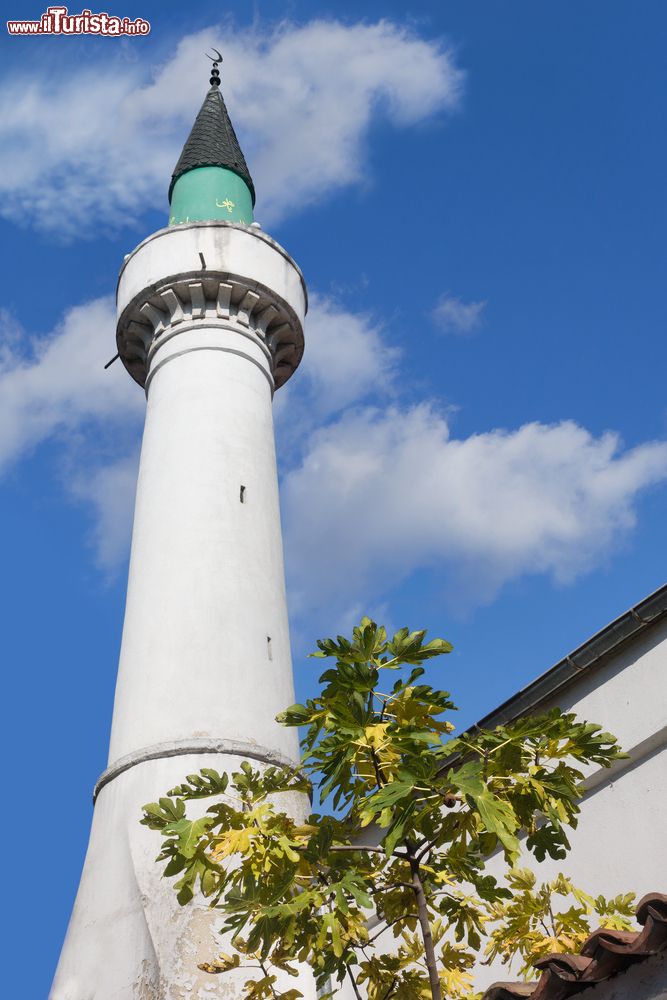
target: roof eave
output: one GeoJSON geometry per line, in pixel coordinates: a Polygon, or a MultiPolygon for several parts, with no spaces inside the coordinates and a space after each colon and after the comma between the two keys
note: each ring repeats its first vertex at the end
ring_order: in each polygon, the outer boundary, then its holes
{"type": "Polygon", "coordinates": [[[492,729],[518,718],[539,710],[547,700],[569,687],[585,674],[589,674],[617,653],[631,641],[667,617],[667,583],[614,620],[529,684],[469,728],[492,729]]]}

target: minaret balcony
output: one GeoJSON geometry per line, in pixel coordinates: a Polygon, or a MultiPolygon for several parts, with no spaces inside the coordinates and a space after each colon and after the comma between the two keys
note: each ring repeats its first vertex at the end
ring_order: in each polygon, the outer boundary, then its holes
{"type": "Polygon", "coordinates": [[[285,383],[297,367],[303,354],[303,322],[307,306],[306,284],[297,265],[282,247],[257,227],[220,222],[200,222],[167,227],[146,238],[126,259],[120,274],[117,292],[118,313],[117,344],[120,357],[132,377],[148,391],[152,377],[166,361],[188,349],[186,335],[194,330],[220,331],[220,348],[242,353],[264,370],[272,390],[285,383]],[[239,335],[235,347],[230,345],[230,334],[239,335]],[[178,337],[178,348],[169,343],[178,337]]]}

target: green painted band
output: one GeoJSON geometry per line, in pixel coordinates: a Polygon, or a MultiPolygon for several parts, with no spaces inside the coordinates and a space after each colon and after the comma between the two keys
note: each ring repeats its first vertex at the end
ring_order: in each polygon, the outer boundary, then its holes
{"type": "Polygon", "coordinates": [[[249,224],[253,222],[253,209],[251,192],[243,179],[232,171],[218,166],[197,167],[184,173],[175,183],[172,194],[169,221],[169,225],[192,222],[221,220],[249,224]]]}

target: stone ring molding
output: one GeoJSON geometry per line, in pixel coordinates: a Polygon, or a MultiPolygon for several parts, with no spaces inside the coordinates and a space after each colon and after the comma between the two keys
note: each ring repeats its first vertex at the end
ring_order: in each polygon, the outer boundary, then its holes
{"type": "Polygon", "coordinates": [[[146,747],[118,759],[101,774],[95,785],[93,793],[93,805],[104,787],[121,774],[140,764],[150,761],[180,756],[220,754],[252,760],[271,766],[285,767],[296,772],[299,767],[298,763],[277,751],[249,742],[230,739],[202,738],[194,738],[185,740],[175,740],[146,747]]]}
{"type": "MultiPolygon", "coordinates": [[[[275,389],[280,387],[292,374],[301,360],[304,346],[303,330],[299,319],[287,303],[264,286],[227,273],[200,270],[171,276],[155,287],[145,289],[122,311],[117,328],[117,348],[124,365],[135,380],[147,390],[152,376],[159,364],[152,365],[154,357],[165,343],[176,335],[203,328],[235,332],[253,341],[265,356],[275,389]]],[[[246,354],[242,349],[238,351],[232,353],[246,354]]],[[[230,350],[221,344],[220,349],[230,350]]]]}

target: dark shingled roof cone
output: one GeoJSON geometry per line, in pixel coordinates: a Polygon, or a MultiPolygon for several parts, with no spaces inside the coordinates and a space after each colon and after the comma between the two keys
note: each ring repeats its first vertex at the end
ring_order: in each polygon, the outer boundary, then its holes
{"type": "Polygon", "coordinates": [[[180,176],[194,168],[208,166],[218,166],[228,169],[240,176],[250,189],[253,206],[255,202],[255,192],[252,179],[233,127],[224,101],[217,85],[212,85],[205,98],[172,176],[169,192],[170,202],[174,185],[180,176]]]}

